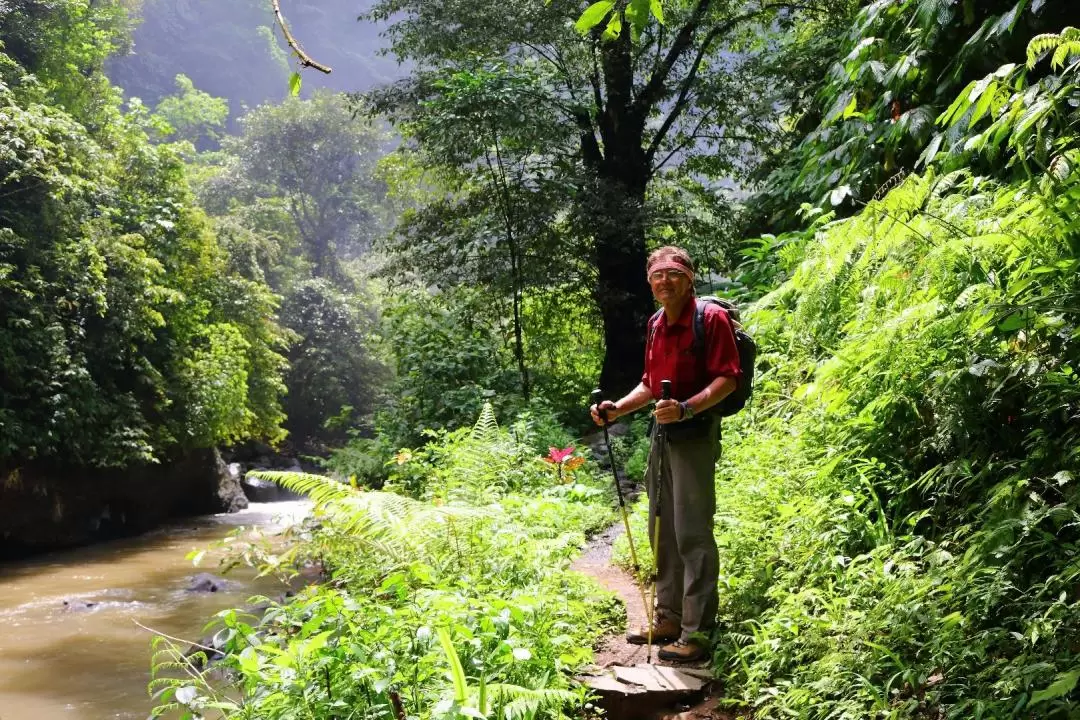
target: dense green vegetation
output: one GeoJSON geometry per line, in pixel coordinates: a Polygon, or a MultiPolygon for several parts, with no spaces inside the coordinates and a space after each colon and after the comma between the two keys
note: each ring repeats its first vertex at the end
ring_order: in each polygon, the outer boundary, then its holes
{"type": "Polygon", "coordinates": [[[151,144],[156,122],[138,105],[126,112],[100,69],[106,56],[125,42],[125,12],[115,4],[89,9],[81,2],[6,5],[1,29],[0,82],[3,208],[0,232],[0,295],[5,322],[0,327],[0,353],[4,368],[0,386],[0,467],[9,472],[28,461],[89,466],[122,466],[134,461],[159,459],[175,449],[209,447],[253,436],[280,437],[284,335],[274,320],[275,299],[265,284],[230,271],[230,252],[219,243],[190,189],[181,157],[173,147],[151,144]]]}
{"type": "MultiPolygon", "coordinates": [[[[585,451],[558,468],[540,458],[585,430],[583,403],[599,377],[610,395],[641,372],[642,317],[650,308],[640,267],[650,246],[684,244],[701,261],[702,288],[737,295],[761,350],[754,404],[728,423],[717,477],[722,606],[712,661],[730,705],[762,718],[1069,718],[1080,714],[1077,475],[1080,338],[1080,36],[1070,0],[817,0],[795,3],[728,0],[502,2],[384,0],[370,7],[357,38],[381,21],[405,79],[352,97],[311,88],[287,98],[287,58],[260,3],[219,4],[226,21],[181,48],[164,42],[193,3],[146,2],[141,54],[130,55],[134,22],[123,1],[11,0],[0,4],[0,486],[16,485],[23,466],[123,468],[189,450],[263,441],[320,459],[330,476],[264,475],[313,496],[317,513],[281,546],[236,541],[237,559],[287,577],[306,564],[323,569],[325,581],[257,617],[231,610],[215,620],[226,673],[207,676],[173,647],[160,645],[154,686],[162,712],[197,718],[215,709],[232,718],[547,718],[585,714],[586,697],[567,679],[620,614],[612,599],[567,568],[588,534],[612,522],[611,498],[585,451]],[[190,51],[225,69],[221,86],[177,59],[190,51]],[[272,58],[255,83],[252,57],[272,58]],[[127,97],[103,73],[107,58],[127,97]]],[[[352,53],[340,25],[303,37],[309,50],[352,53]]],[[[643,421],[618,446],[632,476],[644,469],[643,421]]]]}
{"type": "Polygon", "coordinates": [[[718,538],[722,546],[724,635],[715,659],[762,716],[865,717],[1065,717],[1074,709],[1069,697],[1078,676],[1076,528],[1075,327],[1077,174],[1037,187],[999,185],[959,172],[913,178],[851,220],[826,225],[806,246],[806,257],[789,281],[758,303],[754,318],[772,367],[760,387],[763,397],[754,419],[731,432],[720,483],[718,538]]]}
{"type": "Polygon", "coordinates": [[[200,715],[216,707],[234,718],[427,717],[496,716],[508,719],[561,716],[561,710],[582,707],[585,695],[563,672],[589,659],[591,642],[617,621],[618,606],[590,580],[566,570],[588,533],[603,528],[613,520],[610,499],[594,469],[565,470],[561,476],[540,458],[536,445],[544,438],[541,428],[523,419],[508,430],[498,428],[491,407],[486,405],[474,427],[438,434],[420,450],[398,456],[389,485],[381,492],[360,492],[320,476],[265,473],[261,476],[312,495],[316,508],[288,554],[269,556],[244,545],[235,552],[265,564],[266,571],[285,572],[290,563],[314,561],[329,575],[328,584],[308,588],[286,605],[273,604],[261,619],[226,610],[218,619],[218,636],[228,654],[222,662],[230,671],[226,685],[210,684],[178,647],[159,642],[156,688],[161,711],[182,706],[200,715]]]}

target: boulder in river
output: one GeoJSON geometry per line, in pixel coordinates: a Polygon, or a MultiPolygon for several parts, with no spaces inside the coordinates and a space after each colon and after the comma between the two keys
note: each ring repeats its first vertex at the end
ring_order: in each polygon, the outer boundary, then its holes
{"type": "Polygon", "coordinates": [[[65,599],[63,602],[64,611],[69,612],[83,612],[88,611],[96,607],[98,603],[94,601],[74,600],[69,600],[65,599]]]}
{"type": "Polygon", "coordinates": [[[186,589],[189,592],[210,593],[222,591],[226,589],[226,581],[220,577],[207,573],[200,573],[192,577],[186,589]]]}
{"type": "MultiPolygon", "coordinates": [[[[245,475],[240,484],[249,501],[262,503],[287,501],[299,499],[301,496],[282,487],[271,481],[261,479],[250,475],[245,475]]],[[[304,472],[299,463],[285,470],[289,472],[304,472]]]]}

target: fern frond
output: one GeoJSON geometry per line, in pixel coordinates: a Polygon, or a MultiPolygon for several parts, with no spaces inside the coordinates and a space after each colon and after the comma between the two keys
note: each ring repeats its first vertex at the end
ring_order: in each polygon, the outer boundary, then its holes
{"type": "Polygon", "coordinates": [[[491,684],[487,689],[492,707],[502,708],[501,717],[505,720],[532,720],[542,713],[555,713],[579,701],[578,695],[570,691],[557,689],[534,689],[508,684],[491,684]]]}
{"type": "Polygon", "coordinates": [[[1051,63],[1052,68],[1063,68],[1069,56],[1080,55],[1080,29],[1070,26],[1065,28],[1060,34],[1046,33],[1035,36],[1028,44],[1027,53],[1027,68],[1033,68],[1041,58],[1051,51],[1055,51],[1051,63]]]}
{"type": "Polygon", "coordinates": [[[274,482],[287,489],[310,497],[319,509],[331,518],[334,529],[349,537],[369,553],[380,556],[392,564],[405,564],[421,556],[437,554],[441,545],[446,543],[445,534],[439,530],[447,516],[465,521],[480,514],[474,508],[446,506],[439,507],[394,493],[374,491],[360,491],[325,476],[293,472],[259,471],[250,474],[255,477],[274,482]]]}
{"type": "Polygon", "coordinates": [[[275,483],[286,489],[306,496],[312,499],[316,505],[321,507],[344,500],[357,494],[356,490],[349,486],[325,476],[305,473],[278,471],[250,471],[249,476],[275,483]]]}
{"type": "Polygon", "coordinates": [[[472,439],[485,442],[494,442],[498,437],[499,427],[494,412],[493,408],[490,402],[485,402],[481,411],[480,415],[473,428],[471,435],[472,439]]]}

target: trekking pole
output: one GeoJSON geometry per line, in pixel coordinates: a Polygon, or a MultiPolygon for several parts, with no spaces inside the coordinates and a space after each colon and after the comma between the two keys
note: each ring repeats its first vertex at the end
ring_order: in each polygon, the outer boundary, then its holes
{"type": "MultiPolygon", "coordinates": [[[[664,465],[663,460],[666,450],[666,431],[663,424],[657,423],[656,429],[655,440],[658,444],[657,455],[657,462],[656,479],[654,495],[654,517],[653,540],[652,544],[654,567],[649,602],[649,607],[653,607],[655,603],[658,568],[661,515],[661,487],[663,480],[664,465]]],[[[671,396],[671,380],[661,380],[661,399],[668,400],[671,396]]],[[[652,637],[654,622],[649,620],[648,637],[647,664],[651,664],[652,637]]]]}
{"type": "MultiPolygon", "coordinates": [[[[624,498],[619,481],[613,450],[609,440],[607,410],[602,408],[603,394],[599,388],[591,393],[591,398],[603,423],[603,435],[612,471],[613,479],[631,556],[633,569],[636,575],[640,574],[640,568],[624,498]]],[[[650,608],[647,602],[644,586],[637,583],[646,617],[651,627],[650,608]]]]}

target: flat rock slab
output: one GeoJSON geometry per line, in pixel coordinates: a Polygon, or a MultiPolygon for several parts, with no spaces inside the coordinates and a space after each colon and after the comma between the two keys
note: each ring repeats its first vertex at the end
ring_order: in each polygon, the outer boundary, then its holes
{"type": "Polygon", "coordinates": [[[689,704],[695,702],[704,692],[711,678],[707,671],[690,668],[678,668],[646,664],[639,664],[629,667],[613,666],[595,674],[579,676],[578,680],[591,689],[599,696],[599,703],[613,720],[631,720],[653,716],[659,711],[677,704],[689,704]]]}

